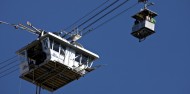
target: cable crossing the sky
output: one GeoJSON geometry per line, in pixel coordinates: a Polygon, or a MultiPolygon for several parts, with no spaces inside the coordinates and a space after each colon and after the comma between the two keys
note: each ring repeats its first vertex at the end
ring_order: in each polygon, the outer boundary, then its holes
{"type": "Polygon", "coordinates": [[[14,56],[6,60],[1,62],[0,65],[1,65],[0,68],[1,72],[0,70],[0,78],[2,78],[16,71],[17,69],[18,71],[18,68],[19,64],[15,64],[18,60],[17,56],[14,56]],[[15,69],[13,68],[18,67],[15,69]],[[13,64],[14,64],[14,65],[13,66],[13,64]],[[12,66],[11,67],[11,65],[12,65],[12,66]],[[14,69],[14,70],[13,71],[13,69],[14,69]]]}
{"type": "Polygon", "coordinates": [[[0,80],[2,78],[15,72],[20,69],[18,68],[15,69],[5,74],[0,76],[0,80]]]}
{"type": "Polygon", "coordinates": [[[0,66],[0,70],[1,70],[14,63],[19,60],[15,60],[13,61],[12,61],[9,63],[1,67],[0,66]]]}
{"type": "Polygon", "coordinates": [[[83,25],[91,20],[106,10],[118,2],[120,0],[117,0],[115,1],[109,5],[107,6],[99,12],[84,22],[78,26],[77,27],[79,28],[83,25]]]}
{"type": "MultiPolygon", "coordinates": [[[[82,36],[83,34],[82,32],[91,27],[90,27],[125,4],[124,4],[127,3],[129,0],[125,0],[119,4],[115,7],[108,11],[107,13],[104,14],[102,14],[104,12],[116,4],[115,4],[118,3],[120,0],[115,0],[115,1],[105,7],[103,9],[96,13],[96,14],[89,18],[87,20],[81,23],[82,23],[75,27],[77,27],[70,31],[71,32],[65,33],[65,35],[62,36],[64,39],[67,35],[70,35],[72,37],[73,34],[75,35],[75,34],[78,34],[82,36]],[[86,24],[86,23],[90,22],[92,20],[101,14],[101,13],[102,15],[98,18],[93,21],[94,21],[84,27],[81,31],[79,28],[86,24]]],[[[95,10],[101,7],[100,6],[102,7],[104,5],[109,2],[108,1],[105,2],[95,9],[95,10]]],[[[82,17],[82,18],[75,22],[79,22],[79,20],[83,19],[83,18],[87,17],[87,16],[82,17]]],[[[90,12],[89,12],[89,14],[95,11],[94,10],[90,12]]],[[[75,23],[72,23],[75,24],[75,23]]],[[[63,31],[66,32],[66,31],[63,31]]],[[[68,38],[68,39],[70,39],[68,38]]],[[[88,14],[87,14],[88,15],[88,14]]],[[[72,26],[71,26],[72,27],[72,26]]],[[[69,27],[70,28],[70,27],[69,27]]]]}
{"type": "Polygon", "coordinates": [[[109,14],[111,13],[123,5],[129,1],[130,0],[127,0],[123,2],[108,12],[99,18],[95,20],[95,21],[91,23],[80,31],[81,32],[85,30],[89,27],[91,26],[100,20],[105,17],[109,14]]]}
{"type": "Polygon", "coordinates": [[[83,19],[85,18],[100,8],[110,1],[111,0],[108,0],[104,2],[94,9],[79,19],[69,26],[64,29],[65,30],[67,30],[79,22],[83,19]]]}
{"type": "Polygon", "coordinates": [[[0,62],[0,65],[5,63],[15,58],[17,58],[17,54],[16,56],[14,56],[4,61],[0,62]]]}
{"type": "MultiPolygon", "coordinates": [[[[120,0],[116,0],[110,4],[100,11],[85,21],[77,26],[77,28],[79,28],[94,18],[109,8],[118,2],[120,0]]],[[[65,35],[62,37],[68,36],[66,35],[70,34],[75,30],[72,30],[65,35]]],[[[102,7],[104,5],[103,3],[102,7]]],[[[106,1],[106,3],[107,3],[107,2],[106,1]]],[[[94,12],[94,11],[93,10],[93,12],[94,12]]],[[[83,18],[83,17],[82,16],[82,18],[83,18]]],[[[80,19],[79,18],[79,20],[80,20],[80,19]]]]}
{"type": "Polygon", "coordinates": [[[0,72],[0,74],[4,74],[3,73],[12,69],[19,66],[19,64],[15,64],[17,65],[14,65],[7,69],[0,72]]]}
{"type": "Polygon", "coordinates": [[[90,29],[87,31],[83,33],[83,36],[99,28],[109,22],[116,18],[122,14],[126,12],[136,6],[138,3],[136,3],[130,7],[126,9],[114,16],[104,22],[100,24],[94,28],[90,29]]]}

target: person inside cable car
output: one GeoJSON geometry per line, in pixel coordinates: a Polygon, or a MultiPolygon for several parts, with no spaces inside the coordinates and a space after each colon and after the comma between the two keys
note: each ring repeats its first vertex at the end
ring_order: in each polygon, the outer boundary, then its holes
{"type": "Polygon", "coordinates": [[[151,18],[148,14],[146,17],[146,20],[151,21],[151,18]]]}
{"type": "Polygon", "coordinates": [[[156,21],[151,15],[147,15],[146,17],[146,21],[147,20],[152,23],[155,24],[156,22],[156,21]]]}

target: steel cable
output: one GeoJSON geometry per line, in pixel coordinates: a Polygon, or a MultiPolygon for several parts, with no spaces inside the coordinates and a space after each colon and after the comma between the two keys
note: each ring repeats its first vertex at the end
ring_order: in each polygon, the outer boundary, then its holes
{"type": "Polygon", "coordinates": [[[17,56],[18,55],[14,56],[4,61],[0,62],[0,65],[5,63],[17,57],[17,56]]]}
{"type": "Polygon", "coordinates": [[[70,28],[74,25],[81,21],[83,19],[91,14],[104,5],[110,1],[111,0],[108,0],[104,2],[94,9],[79,19],[69,26],[64,29],[64,30],[68,30],[70,28]]]}
{"type": "Polygon", "coordinates": [[[90,32],[95,30],[99,28],[109,22],[116,18],[122,14],[136,6],[138,3],[135,3],[135,4],[128,8],[124,10],[118,14],[112,17],[104,22],[100,24],[94,28],[90,29],[84,33],[83,32],[83,36],[89,33],[90,32]]]}
{"type": "Polygon", "coordinates": [[[91,23],[87,26],[84,28],[82,28],[84,29],[79,32],[81,32],[85,30],[89,27],[91,26],[103,18],[117,9],[129,1],[130,0],[127,0],[123,2],[108,12],[99,18],[95,20],[95,21],[91,23]]]}

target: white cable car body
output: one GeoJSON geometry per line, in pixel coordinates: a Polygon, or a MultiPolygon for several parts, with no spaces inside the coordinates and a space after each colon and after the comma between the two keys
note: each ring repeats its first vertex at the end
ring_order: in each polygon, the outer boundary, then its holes
{"type": "Polygon", "coordinates": [[[21,49],[17,51],[17,53],[20,57],[21,61],[20,66],[20,78],[21,78],[45,89],[49,91],[54,91],[67,84],[83,76],[89,72],[90,72],[95,68],[92,68],[93,62],[94,61],[99,58],[99,56],[91,51],[87,50],[81,46],[74,43],[69,42],[69,41],[61,37],[50,32],[48,32],[41,37],[26,46],[21,49]]]}

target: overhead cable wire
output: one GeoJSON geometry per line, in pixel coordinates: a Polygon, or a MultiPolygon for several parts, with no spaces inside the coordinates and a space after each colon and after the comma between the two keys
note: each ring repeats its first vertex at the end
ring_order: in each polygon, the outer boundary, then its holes
{"type": "Polygon", "coordinates": [[[97,13],[93,16],[91,17],[87,20],[78,26],[78,29],[80,27],[94,18],[109,8],[118,2],[120,0],[117,0],[115,1],[109,5],[107,6],[103,9],[97,13]]]}
{"type": "Polygon", "coordinates": [[[19,69],[18,67],[17,69],[15,69],[1,76],[0,75],[0,79],[4,77],[13,73],[19,69]]]}
{"type": "Polygon", "coordinates": [[[14,56],[4,61],[0,62],[0,65],[5,63],[17,57],[17,56],[18,55],[14,56]]]}
{"type": "Polygon", "coordinates": [[[15,64],[17,65],[12,66],[9,68],[0,72],[0,74],[6,73],[5,72],[10,70],[18,66],[20,64],[15,64]]]}
{"type": "Polygon", "coordinates": [[[16,62],[17,61],[19,60],[15,60],[11,62],[1,67],[0,66],[0,70],[1,70],[10,65],[16,62]]]}
{"type": "Polygon", "coordinates": [[[83,32],[83,36],[89,33],[90,32],[91,32],[99,28],[109,22],[116,18],[122,14],[126,12],[136,6],[138,3],[135,3],[135,4],[128,8],[124,10],[118,14],[112,17],[99,25],[94,28],[90,29],[84,33],[83,32]]]}
{"type": "Polygon", "coordinates": [[[65,30],[67,30],[79,22],[83,19],[85,18],[97,10],[104,5],[110,1],[111,0],[108,0],[104,2],[94,9],[79,19],[69,26],[64,29],[65,30]]]}
{"type": "MultiPolygon", "coordinates": [[[[94,15],[95,16],[90,17],[90,18],[79,25],[76,27],[78,28],[85,24],[100,14],[115,4],[120,0],[117,0],[111,3],[111,4],[107,6],[103,9],[94,15]]],[[[63,36],[61,37],[64,37],[72,33],[74,30],[72,30],[63,36]]]]}
{"type": "MultiPolygon", "coordinates": [[[[97,16],[101,13],[103,12],[118,2],[120,0],[117,0],[115,1],[109,5],[107,6],[102,10],[97,13],[93,16],[89,18],[89,19],[77,26],[78,29],[80,27],[91,20],[97,16]]],[[[71,31],[66,34],[67,35],[61,36],[64,37],[73,32],[74,30],[71,31]]]]}
{"type": "Polygon", "coordinates": [[[80,31],[81,32],[85,30],[89,27],[91,26],[103,18],[117,9],[129,1],[130,0],[126,0],[120,4],[105,14],[97,19],[93,22],[91,23],[80,31]]]}

